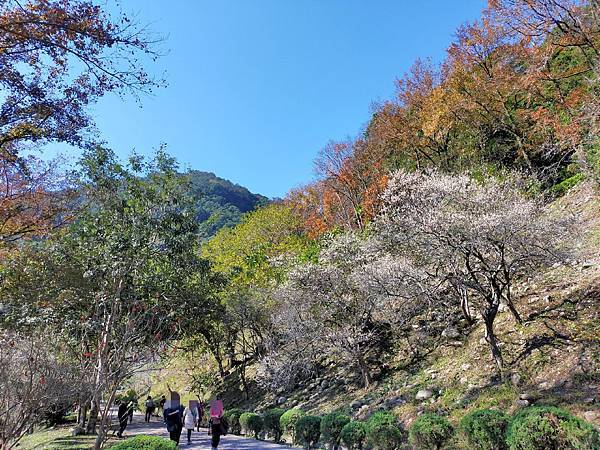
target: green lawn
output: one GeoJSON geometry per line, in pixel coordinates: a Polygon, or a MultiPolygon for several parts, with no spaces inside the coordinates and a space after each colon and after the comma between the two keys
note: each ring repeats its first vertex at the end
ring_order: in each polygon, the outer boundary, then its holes
{"type": "MultiPolygon", "coordinates": [[[[25,436],[20,442],[17,448],[21,450],[53,450],[57,449],[72,450],[88,450],[92,448],[95,440],[95,436],[78,436],[74,437],[70,435],[70,432],[72,425],[47,429],[42,429],[37,431],[30,435],[25,436]]],[[[108,441],[110,442],[117,442],[116,438],[108,441]]]]}

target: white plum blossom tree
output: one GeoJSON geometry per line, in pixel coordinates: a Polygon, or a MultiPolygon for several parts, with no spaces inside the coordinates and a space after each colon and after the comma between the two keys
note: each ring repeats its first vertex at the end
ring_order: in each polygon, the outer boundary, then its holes
{"type": "Polygon", "coordinates": [[[383,210],[376,226],[378,237],[395,254],[403,258],[409,258],[413,265],[420,267],[429,274],[435,284],[450,286],[468,319],[472,320],[471,312],[473,307],[485,322],[485,338],[489,345],[497,369],[501,373],[504,365],[502,356],[494,330],[494,323],[501,301],[506,304],[517,321],[522,321],[513,301],[512,288],[515,279],[561,258],[560,243],[566,224],[545,213],[542,202],[527,198],[519,187],[519,180],[514,177],[478,181],[466,175],[450,175],[434,172],[430,173],[397,171],[391,179],[383,196],[383,210]]]}

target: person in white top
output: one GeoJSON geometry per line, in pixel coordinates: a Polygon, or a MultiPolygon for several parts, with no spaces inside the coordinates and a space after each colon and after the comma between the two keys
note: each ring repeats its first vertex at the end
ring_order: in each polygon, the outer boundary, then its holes
{"type": "Polygon", "coordinates": [[[187,431],[187,439],[188,445],[191,444],[191,436],[198,422],[198,409],[195,401],[190,401],[188,405],[185,409],[183,415],[183,424],[187,431]]]}

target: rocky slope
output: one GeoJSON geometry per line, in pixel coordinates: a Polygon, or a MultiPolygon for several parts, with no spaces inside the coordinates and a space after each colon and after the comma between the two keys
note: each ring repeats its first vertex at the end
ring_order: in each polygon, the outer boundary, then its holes
{"type": "Polygon", "coordinates": [[[520,407],[532,404],[553,404],[563,406],[589,421],[600,425],[600,201],[592,186],[583,182],[549,207],[549,214],[569,215],[574,221],[574,231],[566,245],[574,249],[573,258],[519,283],[515,291],[516,303],[524,320],[518,325],[507,310],[501,311],[497,319],[497,330],[509,372],[501,381],[494,372],[487,345],[483,337],[483,324],[467,326],[458,322],[456,326],[446,328],[429,354],[421,355],[408,365],[404,357],[384,368],[377,382],[369,388],[360,388],[358,377],[330,364],[320,375],[289,392],[264,393],[256,390],[250,400],[244,400],[232,374],[226,398],[227,403],[258,410],[278,405],[284,407],[299,406],[306,410],[321,413],[342,409],[361,419],[378,409],[392,409],[408,425],[423,411],[444,412],[455,422],[472,409],[496,407],[511,412],[520,407]]]}

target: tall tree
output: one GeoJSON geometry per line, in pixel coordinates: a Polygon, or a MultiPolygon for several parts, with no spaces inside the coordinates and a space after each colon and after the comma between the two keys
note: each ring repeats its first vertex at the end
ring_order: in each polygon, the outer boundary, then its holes
{"type": "Polygon", "coordinates": [[[33,142],[40,144],[50,141],[63,142],[78,146],[89,145],[94,140],[91,134],[92,122],[86,107],[108,92],[137,94],[150,91],[159,84],[142,68],[146,60],[158,56],[156,48],[157,39],[125,15],[110,15],[108,11],[88,0],[6,0],[0,3],[0,84],[3,94],[0,106],[0,158],[15,162],[24,143],[33,142]]]}

